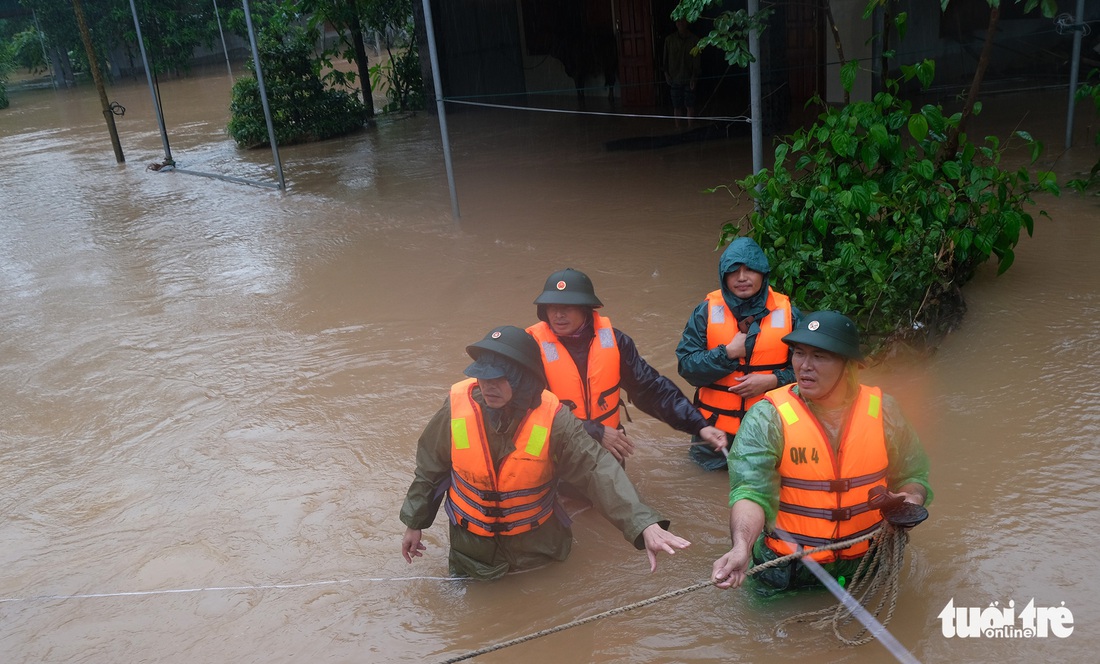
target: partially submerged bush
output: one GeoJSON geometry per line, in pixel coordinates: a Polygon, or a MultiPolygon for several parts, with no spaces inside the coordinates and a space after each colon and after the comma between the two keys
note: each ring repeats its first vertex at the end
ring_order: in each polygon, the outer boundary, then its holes
{"type": "MultiPolygon", "coordinates": [[[[1005,147],[995,136],[986,137],[982,144],[973,144],[962,133],[956,153],[947,155],[947,135],[959,125],[961,114],[946,116],[940,106],[926,105],[917,110],[896,95],[898,84],[891,81],[889,91],[877,94],[872,101],[825,108],[815,124],[778,140],[774,167],[735,183],[755,201],[758,209],[746,215],[752,233],[772,262],[772,284],[806,310],[836,309],[856,318],[876,351],[887,342],[934,343],[955,325],[964,308],[959,288],[972,278],[978,266],[995,256],[1001,273],[1011,266],[1021,230],[1032,233],[1034,221],[1028,209],[1035,191],[1059,192],[1052,172],[1028,173],[1043,148],[1024,131],[1013,135],[1031,148],[1031,164],[1012,171],[1000,167],[1005,147]]],[[[919,76],[926,86],[932,79],[931,62],[906,68],[906,77],[919,76]]],[[[741,224],[725,224],[722,244],[740,232],[741,224]]]]}
{"type": "MultiPolygon", "coordinates": [[[[257,46],[263,65],[263,72],[276,140],[281,145],[320,140],[346,134],[361,128],[367,119],[365,108],[354,93],[326,87],[320,76],[320,66],[313,56],[313,44],[306,32],[299,28],[279,29],[270,25],[263,32],[257,46]]],[[[230,120],[227,128],[230,135],[240,147],[254,147],[270,144],[257,79],[252,77],[238,79],[233,88],[230,120]]]]}

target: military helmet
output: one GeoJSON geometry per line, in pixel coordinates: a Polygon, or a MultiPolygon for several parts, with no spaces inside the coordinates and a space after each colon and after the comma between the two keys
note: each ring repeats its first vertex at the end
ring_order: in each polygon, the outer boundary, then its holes
{"type": "Polygon", "coordinates": [[[562,305],[573,305],[593,308],[599,308],[603,306],[602,302],[596,297],[592,283],[588,276],[582,272],[571,268],[567,268],[550,275],[546,280],[543,291],[534,301],[537,306],[537,315],[540,320],[547,321],[547,317],[545,313],[545,305],[557,304],[562,305]]]}
{"type": "Polygon", "coordinates": [[[859,330],[853,321],[839,312],[831,311],[819,311],[805,317],[796,329],[781,339],[787,344],[803,344],[838,354],[846,358],[859,361],[863,360],[863,354],[860,348],[859,330]]]}
{"type": "Polygon", "coordinates": [[[466,347],[466,352],[476,361],[487,351],[504,357],[515,362],[545,382],[541,351],[535,339],[523,329],[509,325],[492,328],[483,339],[466,347]]]}

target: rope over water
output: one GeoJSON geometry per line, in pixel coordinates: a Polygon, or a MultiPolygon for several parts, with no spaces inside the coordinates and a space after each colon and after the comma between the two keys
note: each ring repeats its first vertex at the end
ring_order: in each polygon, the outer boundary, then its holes
{"type": "MultiPolygon", "coordinates": [[[[613,609],[489,646],[458,656],[441,661],[440,664],[451,664],[529,641],[604,618],[616,615],[664,600],[684,595],[715,584],[709,579],[686,587],[613,609]]],[[[854,538],[811,549],[800,550],[788,555],[765,562],[749,569],[745,575],[751,576],[766,569],[778,566],[814,553],[847,548],[855,544],[872,538],[881,533],[886,533],[886,538],[901,543],[892,545],[902,553],[907,536],[903,532],[901,538],[890,538],[890,533],[897,530],[885,523],[870,533],[854,538]]],[[[865,565],[876,550],[877,539],[872,544],[853,578],[853,587],[857,580],[863,581],[861,574],[866,566],[869,570],[878,569],[879,565],[865,565]]],[[[783,621],[780,625],[799,619],[804,619],[812,614],[801,614],[783,621]]],[[[892,583],[896,595],[897,582],[896,573],[892,583]]],[[[891,604],[888,621],[895,605],[891,604]]],[[[831,607],[825,611],[833,612],[835,610],[831,607]]],[[[872,584],[873,589],[881,584],[872,584]]],[[[871,591],[870,587],[865,595],[871,591]]]]}

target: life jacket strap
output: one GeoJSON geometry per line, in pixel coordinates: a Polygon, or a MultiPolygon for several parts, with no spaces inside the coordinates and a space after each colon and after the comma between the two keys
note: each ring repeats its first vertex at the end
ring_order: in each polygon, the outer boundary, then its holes
{"type": "Polygon", "coordinates": [[[812,508],[780,501],[778,510],[805,517],[818,518],[833,521],[842,521],[849,520],[854,516],[868,512],[872,509],[866,502],[847,507],[834,509],[824,508],[812,508]]]}
{"type": "Polygon", "coordinates": [[[814,548],[831,545],[851,539],[859,538],[876,530],[881,526],[881,520],[867,528],[837,539],[811,537],[795,533],[791,533],[777,528],[768,533],[767,536],[773,539],[793,541],[802,546],[810,548],[814,548]]]}
{"type": "Polygon", "coordinates": [[[857,487],[874,483],[886,477],[887,470],[884,468],[879,471],[851,478],[842,478],[826,480],[813,480],[783,477],[781,479],[781,486],[805,490],[824,491],[839,493],[845,492],[857,487]]]}
{"type": "Polygon", "coordinates": [[[507,492],[500,492],[488,490],[482,490],[470,483],[452,469],[452,482],[463,489],[464,493],[470,493],[484,501],[491,502],[501,502],[509,499],[520,498],[538,494],[555,486],[556,479],[535,487],[507,492]]]}
{"type": "Polygon", "coordinates": [[[478,508],[484,515],[490,517],[501,518],[519,511],[525,511],[537,507],[539,511],[532,515],[519,520],[503,522],[486,522],[469,513],[464,511],[448,497],[444,505],[445,510],[452,524],[467,530],[473,525],[492,533],[506,533],[521,527],[529,526],[532,530],[538,527],[543,520],[554,512],[554,508],[556,501],[556,491],[550,491],[536,503],[505,509],[497,507],[478,508]]]}

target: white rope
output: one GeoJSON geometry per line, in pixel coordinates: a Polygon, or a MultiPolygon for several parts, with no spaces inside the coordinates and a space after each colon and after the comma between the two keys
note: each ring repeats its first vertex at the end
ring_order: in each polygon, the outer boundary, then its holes
{"type": "MultiPolygon", "coordinates": [[[[458,104],[491,108],[565,114],[633,118],[685,120],[685,116],[652,115],[570,110],[566,109],[557,109],[477,102],[453,99],[443,99],[447,103],[458,104]]],[[[702,116],[687,118],[694,122],[704,120],[751,123],[751,118],[744,116],[702,116]]]]}

